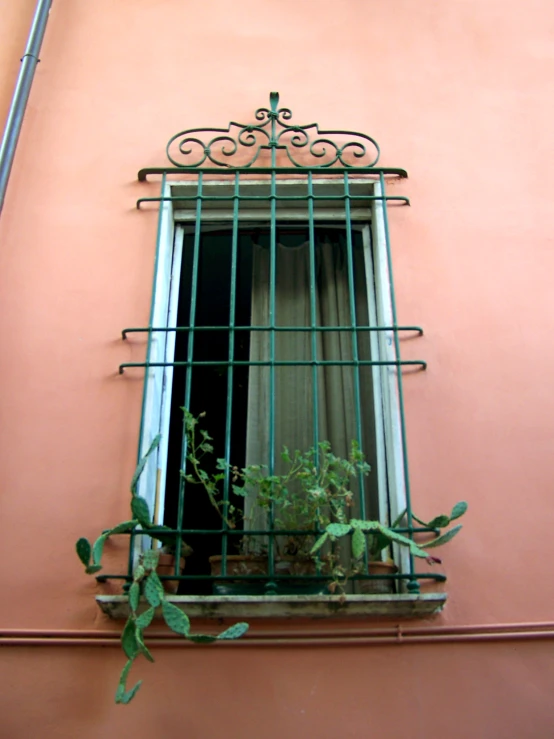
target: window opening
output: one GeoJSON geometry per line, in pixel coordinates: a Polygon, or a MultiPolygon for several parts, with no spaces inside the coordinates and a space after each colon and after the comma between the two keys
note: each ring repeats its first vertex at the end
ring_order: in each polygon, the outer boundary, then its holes
{"type": "MultiPolygon", "coordinates": [[[[274,413],[275,473],[285,471],[279,453],[285,444],[292,449],[306,450],[328,439],[335,454],[347,457],[351,441],[361,433],[360,444],[367,458],[372,460],[373,473],[364,483],[362,511],[373,518],[379,518],[375,416],[371,366],[355,367],[351,344],[356,341],[362,361],[372,358],[367,332],[351,330],[345,234],[335,226],[314,228],[313,266],[310,262],[309,227],[281,224],[277,232],[275,323],[281,330],[276,333],[275,352],[276,362],[288,362],[274,368],[274,402],[268,395],[270,366],[269,295],[269,265],[270,233],[268,227],[242,228],[238,231],[234,298],[236,327],[231,335],[229,324],[233,288],[231,256],[232,230],[223,228],[202,234],[196,286],[196,326],[191,367],[174,373],[172,393],[165,501],[165,525],[178,525],[183,429],[182,405],[185,396],[186,374],[190,372],[191,392],[189,409],[195,417],[204,412],[215,447],[208,474],[215,473],[215,459],[227,455],[233,465],[269,464],[269,416],[274,413]],[[343,330],[310,332],[310,287],[314,287],[314,328],[339,327],[343,330]],[[233,341],[233,363],[229,364],[229,342],[233,341]],[[230,413],[228,439],[226,435],[226,412],[230,413]],[[266,362],[266,366],[248,366],[250,362],[266,362]],[[323,364],[311,366],[312,359],[323,364]]],[[[183,485],[183,529],[218,530],[222,522],[206,497],[183,485]]],[[[362,231],[353,232],[355,323],[357,327],[369,324],[367,280],[363,246],[362,231]]],[[[193,287],[194,234],[185,234],[177,324],[182,328],[188,327],[193,287]]],[[[191,559],[188,574],[208,575],[208,557],[221,552],[221,534],[190,534],[186,540],[198,556],[191,559]]],[[[176,335],[175,362],[186,362],[190,332],[181,329],[176,335]]],[[[231,502],[237,509],[254,508],[253,501],[231,495],[231,502]]],[[[189,582],[182,589],[211,590],[211,583],[189,582]]],[[[267,526],[258,509],[256,523],[249,528],[262,529],[267,526]]],[[[228,546],[229,552],[237,554],[238,536],[228,546]]],[[[361,514],[359,504],[351,512],[361,514]]]]}

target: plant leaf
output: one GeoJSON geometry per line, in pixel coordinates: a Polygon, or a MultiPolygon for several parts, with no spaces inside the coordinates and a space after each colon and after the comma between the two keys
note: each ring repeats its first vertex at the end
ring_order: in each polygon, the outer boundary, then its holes
{"type": "Polygon", "coordinates": [[[91,555],[92,550],[90,542],[86,538],[82,537],[76,543],[76,552],[78,557],[85,567],[88,567],[90,561],[91,555]]]}
{"type": "Polygon", "coordinates": [[[429,555],[423,548],[417,545],[414,541],[403,535],[393,531],[378,522],[374,522],[377,524],[375,529],[391,540],[408,548],[413,556],[423,558],[427,558],[429,555]]]}
{"type": "Polygon", "coordinates": [[[133,660],[137,655],[139,651],[139,646],[137,643],[135,633],[135,626],[133,618],[130,616],[124,627],[121,638],[122,647],[129,660],[133,660]]]}
{"type": "Polygon", "coordinates": [[[109,536],[109,532],[106,532],[98,537],[94,544],[92,549],[92,553],[93,563],[100,566],[103,552],[104,545],[109,536]]]}
{"type": "Polygon", "coordinates": [[[186,614],[173,604],[165,600],[162,603],[162,611],[164,619],[168,627],[174,632],[184,636],[188,636],[190,631],[190,622],[186,614]]]}
{"type": "Polygon", "coordinates": [[[136,627],[135,632],[135,636],[139,651],[151,662],[154,662],[154,659],[151,654],[144,642],[142,631],[139,627],[136,627]]]}
{"type": "Polygon", "coordinates": [[[446,515],[439,515],[431,520],[427,525],[430,528],[443,528],[450,523],[450,517],[446,515]]]}
{"type": "Polygon", "coordinates": [[[145,570],[155,570],[158,564],[159,556],[160,553],[159,550],[148,550],[143,553],[142,558],[142,562],[145,570]]]}
{"type": "Polygon", "coordinates": [[[145,454],[141,459],[138,464],[133,475],[130,488],[133,495],[137,494],[136,493],[138,481],[143,471],[149,456],[159,445],[161,439],[161,435],[159,433],[153,440],[150,446],[145,454]]]}
{"type": "Polygon", "coordinates": [[[138,521],[135,519],[131,520],[125,521],[112,528],[108,533],[107,531],[107,536],[109,536],[117,534],[124,533],[133,529],[138,525],[138,521]]]}
{"type": "Polygon", "coordinates": [[[187,637],[188,640],[194,643],[212,643],[218,640],[216,636],[200,634],[189,634],[187,637]]]}
{"type": "Polygon", "coordinates": [[[136,694],[142,683],[142,681],[138,681],[136,685],[130,690],[126,692],[126,681],[131,667],[133,663],[133,659],[129,659],[121,673],[119,682],[115,697],[115,704],[128,704],[136,694]]]}
{"type": "Polygon", "coordinates": [[[86,574],[94,574],[102,570],[102,565],[97,564],[97,565],[92,564],[94,565],[90,565],[85,569],[86,574]]]}
{"type": "Polygon", "coordinates": [[[132,530],[138,524],[138,520],[129,520],[121,523],[100,535],[94,543],[92,550],[92,557],[95,565],[100,565],[103,554],[104,545],[108,538],[112,535],[121,533],[132,530]]]}
{"type": "Polygon", "coordinates": [[[163,587],[155,571],[151,571],[144,583],[144,594],[146,599],[151,606],[155,607],[159,606],[163,599],[164,593],[163,587]]]}
{"type": "MultiPolygon", "coordinates": [[[[394,521],[391,526],[393,529],[399,526],[402,520],[406,515],[408,510],[404,509],[397,517],[394,521]]],[[[415,518],[415,517],[412,512],[412,517],[415,518]]]]}
{"type": "Polygon", "coordinates": [[[176,545],[177,536],[170,527],[164,525],[160,525],[155,527],[159,531],[150,533],[151,537],[159,541],[164,547],[168,547],[172,550],[174,550],[176,545]],[[170,532],[165,534],[164,531],[170,532]]]}
{"type": "Polygon", "coordinates": [[[373,531],[378,532],[389,540],[407,547],[412,555],[417,557],[426,558],[429,556],[427,552],[419,546],[412,540],[405,536],[396,532],[377,521],[353,520],[350,523],[354,529],[360,529],[364,531],[373,531]]]}
{"type": "Polygon", "coordinates": [[[374,521],[359,520],[357,519],[350,519],[350,526],[354,529],[359,529],[363,531],[367,531],[376,530],[378,522],[374,521]]]}
{"type": "Polygon", "coordinates": [[[371,535],[370,548],[370,552],[372,557],[377,559],[380,552],[391,544],[390,539],[386,535],[379,531],[374,531],[371,535]]]}
{"type": "Polygon", "coordinates": [[[427,542],[422,543],[422,547],[429,548],[440,546],[452,540],[452,539],[461,529],[463,525],[459,524],[437,538],[431,540],[427,542]]]}
{"type": "Polygon", "coordinates": [[[120,677],[120,683],[124,688],[130,670],[134,660],[133,659],[129,659],[126,663],[122,670],[120,677]]]}
{"type": "Polygon", "coordinates": [[[322,547],[329,537],[329,534],[326,532],[318,538],[310,551],[310,554],[314,554],[322,547]]]}
{"type": "Polygon", "coordinates": [[[218,640],[232,640],[237,639],[241,637],[247,632],[249,628],[249,624],[245,622],[238,622],[221,633],[217,637],[218,640]]]}
{"type": "Polygon", "coordinates": [[[331,523],[327,525],[326,530],[328,534],[335,537],[339,537],[343,536],[347,534],[351,531],[352,527],[350,524],[336,523],[331,523]]]}
{"type": "Polygon", "coordinates": [[[124,688],[120,694],[120,690],[122,686],[118,686],[118,691],[116,694],[116,698],[115,702],[118,704],[122,704],[126,705],[132,700],[138,691],[142,683],[142,680],[139,680],[131,690],[125,692],[124,688]]]}
{"type": "Polygon", "coordinates": [[[352,554],[355,559],[360,559],[364,554],[366,550],[366,541],[365,536],[361,529],[356,528],[352,536],[352,554]]]}
{"type": "Polygon", "coordinates": [[[464,515],[467,510],[468,506],[467,501],[461,501],[455,504],[450,515],[450,520],[454,520],[464,515]]]}
{"type": "Polygon", "coordinates": [[[151,607],[135,618],[135,622],[136,626],[142,630],[146,629],[151,623],[154,617],[155,613],[155,607],[151,607]]]}
{"type": "Polygon", "coordinates": [[[144,498],[135,495],[131,501],[131,508],[133,515],[143,527],[147,528],[152,525],[148,503],[144,498]]]}
{"type": "Polygon", "coordinates": [[[130,607],[132,611],[136,611],[138,607],[140,595],[140,588],[139,583],[135,581],[130,585],[128,596],[130,607]]]}

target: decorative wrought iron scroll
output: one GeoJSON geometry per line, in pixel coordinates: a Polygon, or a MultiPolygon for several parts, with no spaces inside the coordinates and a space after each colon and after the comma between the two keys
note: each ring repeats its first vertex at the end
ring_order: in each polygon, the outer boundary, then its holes
{"type": "Polygon", "coordinates": [[[368,168],[377,165],[380,153],[378,143],[368,135],[356,132],[337,130],[319,130],[317,122],[302,126],[289,124],[293,112],[287,108],[279,108],[279,93],[270,92],[270,108],[262,107],[255,111],[256,123],[248,124],[230,122],[227,128],[196,128],[183,131],[173,136],[169,141],[166,148],[168,159],[175,166],[181,168],[195,168],[205,166],[217,168],[248,168],[258,161],[258,165],[327,169],[336,165],[348,168],[368,168]]]}

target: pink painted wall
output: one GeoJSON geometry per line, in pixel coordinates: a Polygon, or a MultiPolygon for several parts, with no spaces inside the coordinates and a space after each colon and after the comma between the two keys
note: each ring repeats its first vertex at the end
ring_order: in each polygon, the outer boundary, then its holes
{"type": "MultiPolygon", "coordinates": [[[[418,512],[426,517],[465,497],[471,506],[463,534],[444,551],[450,603],[435,625],[550,621],[554,599],[551,559],[554,394],[548,388],[554,365],[551,337],[554,326],[552,181],[548,168],[553,152],[554,10],[548,0],[382,0],[226,2],[55,0],[0,225],[0,418],[0,561],[4,561],[0,629],[112,629],[96,611],[93,582],[85,578],[73,552],[74,541],[126,516],[128,483],[135,461],[142,387],[139,381],[116,375],[119,363],[140,355],[118,339],[122,327],[148,321],[157,212],[133,210],[136,197],[156,194],[156,187],[135,182],[138,168],[164,164],[164,144],[175,131],[199,125],[226,126],[228,119],[247,120],[275,88],[298,121],[369,132],[381,143],[383,165],[406,167],[411,177],[396,188],[411,198],[412,207],[393,211],[391,227],[400,322],[424,325],[425,338],[404,343],[404,357],[426,358],[429,370],[406,378],[406,401],[413,494],[418,512]]],[[[191,736],[219,736],[237,716],[240,739],[260,735],[260,722],[271,716],[265,737],[299,733],[366,737],[363,721],[371,721],[381,736],[407,735],[406,718],[414,716],[413,738],[424,737],[439,720],[443,735],[542,739],[551,734],[552,641],[529,643],[336,650],[252,649],[208,654],[164,651],[156,668],[141,668],[148,681],[136,703],[126,711],[110,704],[122,657],[111,649],[15,648],[3,651],[3,716],[10,716],[13,739],[35,733],[49,715],[41,736],[113,736],[130,725],[136,737],[185,725],[191,736]],[[206,689],[218,673],[232,680],[236,692],[222,699],[225,710],[204,712],[211,699],[206,689]],[[412,708],[391,718],[392,685],[416,697],[412,708]],[[323,674],[316,710],[300,715],[305,691],[323,674]],[[457,723],[457,710],[467,718],[467,732],[457,723]]],[[[1,63],[11,64],[0,94],[4,107],[15,75],[12,52],[24,45],[31,3],[21,4],[21,15],[11,9],[0,18],[1,63]]]]}
{"type": "Polygon", "coordinates": [[[262,737],[307,737],[363,739],[370,737],[424,739],[430,735],[459,739],[550,739],[554,720],[551,691],[554,674],[553,652],[523,643],[516,648],[495,644],[370,649],[290,650],[211,649],[205,647],[163,652],[154,665],[145,665],[143,691],[130,706],[113,706],[110,682],[120,666],[118,649],[4,649],[0,668],[3,688],[0,698],[5,739],[25,739],[36,735],[58,739],[96,739],[106,737],[186,736],[192,739],[262,737]]]}
{"type": "Polygon", "coordinates": [[[3,128],[20,65],[20,60],[24,52],[35,5],[34,0],[18,0],[14,2],[10,0],[0,0],[0,122],[3,128]]]}

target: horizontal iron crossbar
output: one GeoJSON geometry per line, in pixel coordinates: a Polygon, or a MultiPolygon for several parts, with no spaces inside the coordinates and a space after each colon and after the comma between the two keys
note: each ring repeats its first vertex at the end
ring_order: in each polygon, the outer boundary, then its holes
{"type": "MultiPolygon", "coordinates": [[[[324,326],[316,327],[300,326],[232,326],[233,330],[238,331],[275,331],[279,332],[283,331],[288,332],[329,332],[386,331],[403,331],[414,332],[421,336],[424,334],[423,329],[418,326],[324,326]]],[[[125,341],[129,333],[181,332],[198,331],[223,331],[228,332],[231,327],[227,326],[198,326],[158,327],[135,327],[127,328],[122,331],[122,337],[125,341]]]]}
{"type": "MultiPolygon", "coordinates": [[[[192,575],[175,573],[167,575],[159,575],[161,580],[197,581],[249,581],[268,582],[269,580],[278,582],[283,581],[293,581],[297,582],[305,579],[327,582],[332,579],[330,575],[312,574],[308,576],[281,574],[267,574],[249,575],[245,574],[213,575],[192,575]]],[[[446,576],[438,573],[416,573],[412,575],[408,573],[372,574],[361,574],[349,576],[349,580],[409,580],[414,577],[442,582],[446,581],[446,576]]],[[[123,580],[132,581],[132,576],[126,575],[103,574],[95,577],[98,582],[105,582],[109,580],[123,580]]]]}
{"type": "Polygon", "coordinates": [[[179,367],[206,366],[266,366],[270,367],[287,366],[354,366],[418,366],[425,370],[428,364],[422,360],[327,360],[281,361],[277,360],[259,361],[232,361],[202,360],[198,361],[152,362],[123,363],[119,365],[119,374],[123,374],[125,368],[138,367],[164,367],[168,366],[179,367]]]}
{"type": "MultiPolygon", "coordinates": [[[[179,537],[186,535],[200,534],[205,535],[216,535],[245,536],[245,530],[241,529],[222,528],[212,529],[186,528],[170,528],[152,527],[146,529],[140,529],[129,531],[120,532],[117,536],[144,536],[148,537],[153,536],[158,533],[168,537],[172,536],[179,537]]],[[[319,535],[324,532],[320,529],[303,530],[275,528],[273,529],[247,529],[248,536],[270,536],[295,535],[310,536],[319,535]]],[[[398,526],[391,530],[397,533],[438,533],[438,529],[426,526],[412,527],[400,527],[398,526]]],[[[109,529],[103,532],[109,534],[109,529]]],[[[371,536],[371,531],[366,533],[371,536]]],[[[348,536],[352,535],[351,531],[348,536]]]]}
{"type": "MultiPolygon", "coordinates": [[[[267,574],[263,575],[240,575],[240,579],[236,574],[228,575],[197,575],[171,574],[169,575],[160,575],[160,580],[199,581],[228,581],[235,582],[239,579],[243,582],[255,581],[268,582],[268,580],[279,582],[284,581],[292,581],[297,582],[303,578],[297,575],[271,575],[267,574]]],[[[352,575],[348,580],[407,580],[413,577],[408,574],[398,574],[374,575],[352,575]]],[[[414,573],[418,579],[428,579],[442,582],[446,581],[446,576],[432,573],[414,573]]],[[[118,579],[132,581],[133,578],[129,576],[108,574],[96,577],[97,582],[106,582],[107,580],[118,579]]],[[[310,574],[308,580],[328,582],[331,579],[329,575],[322,575],[310,574]]]]}
{"type": "Polygon", "coordinates": [[[358,200],[363,201],[390,201],[397,202],[402,205],[411,205],[409,200],[406,196],[383,195],[323,195],[319,196],[313,195],[308,196],[304,195],[296,196],[269,195],[265,196],[243,195],[236,195],[222,196],[200,195],[178,196],[154,197],[145,197],[139,198],[136,202],[137,209],[140,209],[141,204],[146,202],[203,201],[226,201],[230,203],[237,201],[264,201],[268,203],[272,201],[301,201],[307,204],[309,200],[334,201],[358,200]]]}
{"type": "Polygon", "coordinates": [[[333,167],[332,169],[314,166],[300,168],[294,167],[278,167],[236,168],[224,170],[214,167],[149,167],[140,169],[138,173],[139,182],[146,182],[149,175],[197,174],[200,172],[217,176],[217,178],[234,178],[237,172],[250,175],[296,174],[299,178],[309,172],[316,174],[324,174],[327,178],[336,175],[343,175],[347,173],[352,176],[371,175],[377,179],[381,175],[390,177],[407,178],[408,174],[406,170],[401,168],[381,168],[369,167],[343,168],[333,167]]]}

